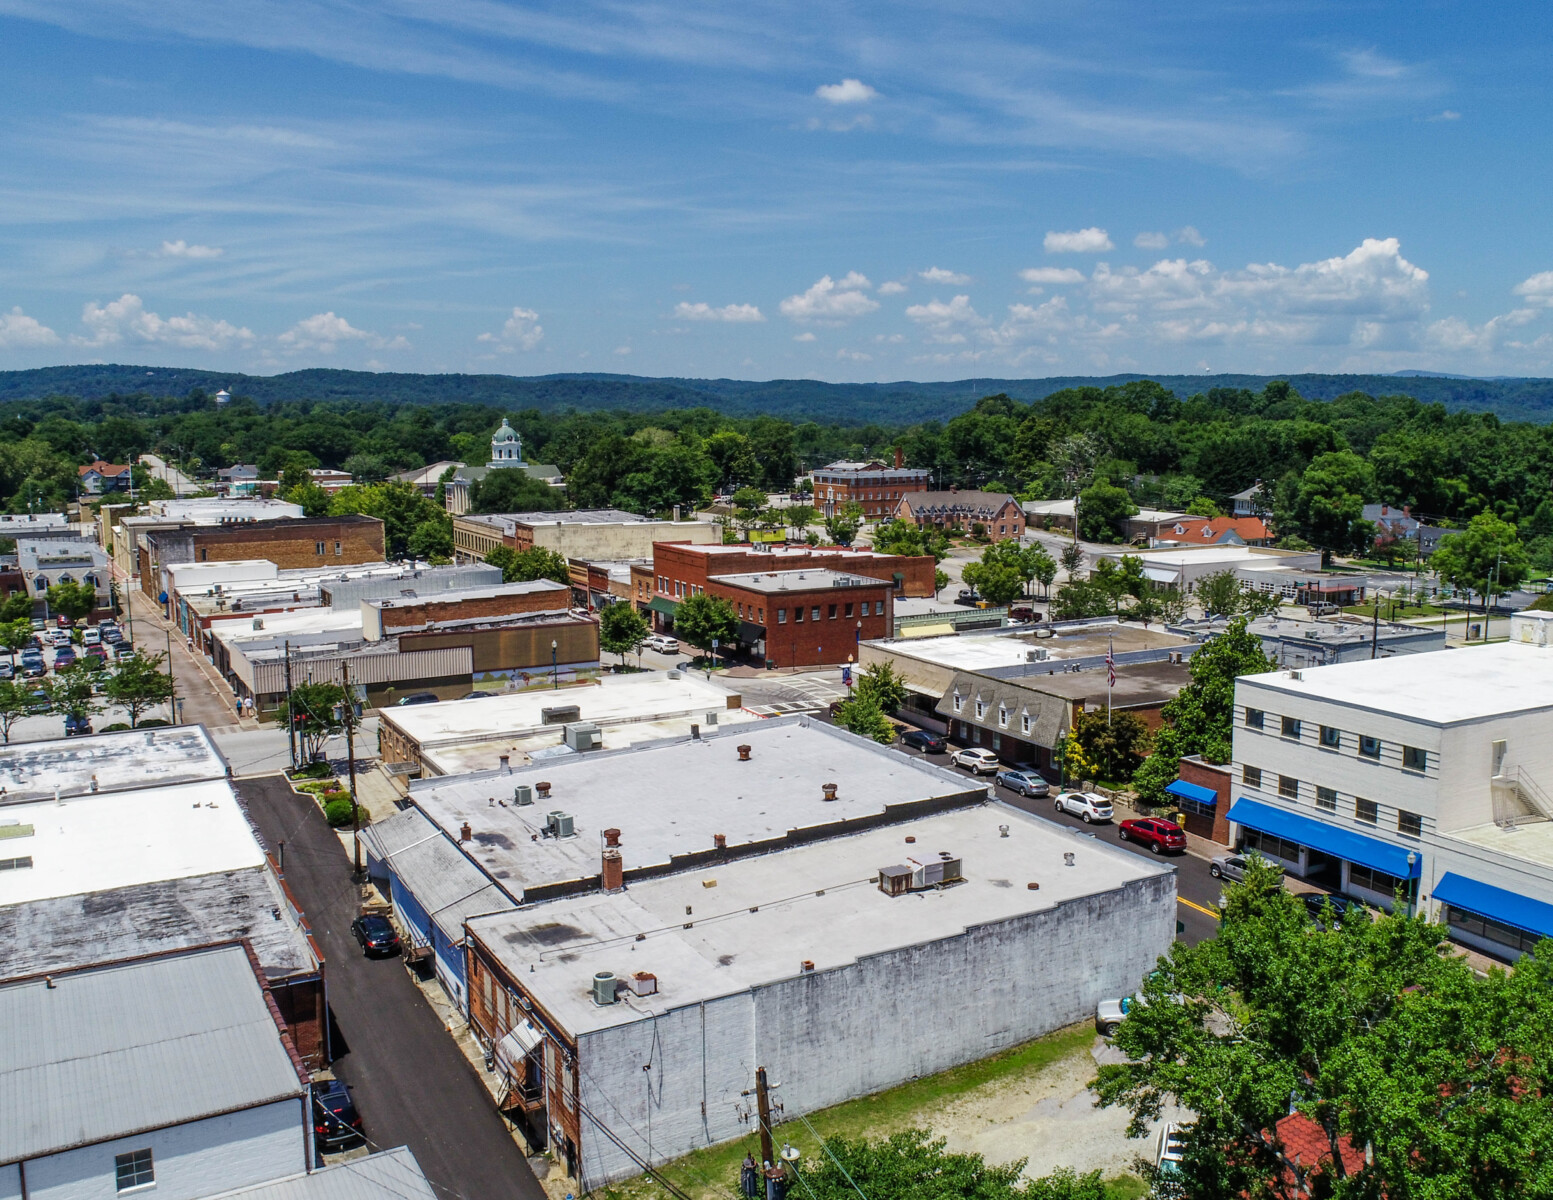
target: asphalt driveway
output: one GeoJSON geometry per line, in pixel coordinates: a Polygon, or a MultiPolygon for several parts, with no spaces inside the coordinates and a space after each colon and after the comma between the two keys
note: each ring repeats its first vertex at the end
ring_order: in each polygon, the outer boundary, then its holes
{"type": "Polygon", "coordinates": [[[478,1077],[397,959],[365,959],[350,932],[357,897],[347,856],[314,804],[294,794],[282,778],[267,776],[235,781],[255,825],[270,848],[285,842],[286,881],[305,912],[325,956],[330,1004],[343,1045],[335,1045],[335,1073],[351,1087],[369,1142],[379,1149],[407,1145],[441,1196],[479,1200],[544,1200],[544,1193],[478,1077]]]}

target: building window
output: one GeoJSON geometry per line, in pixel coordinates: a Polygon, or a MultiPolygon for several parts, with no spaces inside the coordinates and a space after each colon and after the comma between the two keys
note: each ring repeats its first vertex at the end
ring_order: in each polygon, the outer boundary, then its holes
{"type": "Polygon", "coordinates": [[[1400,834],[1411,837],[1421,837],[1423,829],[1423,819],[1421,815],[1403,810],[1398,810],[1398,816],[1397,827],[1400,834]]]}
{"type": "Polygon", "coordinates": [[[777,610],[777,622],[779,625],[787,623],[787,611],[784,607],[777,610]]]}
{"type": "Polygon", "coordinates": [[[1393,896],[1398,888],[1408,889],[1408,882],[1384,872],[1355,863],[1351,863],[1349,873],[1349,886],[1360,888],[1386,896],[1393,896]]]}
{"type": "Polygon", "coordinates": [[[963,699],[957,692],[953,697],[953,711],[957,713],[962,712],[963,703],[963,699]]]}
{"type": "Polygon", "coordinates": [[[1339,749],[1341,745],[1341,732],[1336,728],[1323,725],[1320,729],[1320,745],[1327,748],[1339,749]]]}
{"type": "Polygon", "coordinates": [[[1247,707],[1245,710],[1245,727],[1259,729],[1264,728],[1265,716],[1263,710],[1247,707]]]}
{"type": "Polygon", "coordinates": [[[1031,732],[1031,718],[1027,712],[1022,714],[1021,719],[1021,732],[1027,735],[1031,732]]]}
{"type": "Polygon", "coordinates": [[[765,621],[764,608],[760,607],[758,610],[758,614],[757,623],[764,625],[765,621]]]}
{"type": "Polygon", "coordinates": [[[1194,799],[1183,797],[1175,797],[1174,802],[1183,812],[1205,816],[1211,818],[1215,815],[1216,805],[1212,802],[1205,803],[1194,799]]]}
{"type": "Polygon", "coordinates": [[[1299,739],[1301,735],[1301,723],[1299,719],[1286,716],[1281,718],[1281,732],[1282,736],[1295,739],[1299,739]]]}
{"type": "Polygon", "coordinates": [[[323,556],[325,552],[325,544],[322,540],[315,542],[315,553],[320,556],[323,556]]]}
{"type": "Polygon", "coordinates": [[[116,1188],[118,1192],[124,1192],[154,1183],[153,1154],[151,1149],[143,1149],[115,1156],[116,1180],[116,1188]]]}
{"type": "Polygon", "coordinates": [[[33,860],[31,856],[10,858],[0,858],[0,871],[26,869],[33,868],[33,860]]]}
{"type": "Polygon", "coordinates": [[[846,619],[851,619],[854,614],[854,603],[846,603],[844,610],[844,615],[846,619]]]}
{"type": "Polygon", "coordinates": [[[1005,706],[1000,704],[998,712],[998,724],[1000,728],[1007,728],[1008,722],[1008,714],[1005,706]]]}
{"type": "Polygon", "coordinates": [[[336,540],[334,544],[334,552],[337,557],[342,556],[343,552],[343,546],[341,541],[336,540]]]}
{"type": "Polygon", "coordinates": [[[978,721],[984,718],[985,710],[985,702],[978,696],[975,705],[975,715],[978,721]]]}
{"type": "Polygon", "coordinates": [[[978,726],[971,726],[972,741],[977,744],[980,744],[982,740],[982,729],[978,726]]]}
{"type": "Polygon", "coordinates": [[[1262,782],[1262,773],[1260,768],[1244,765],[1243,770],[1243,784],[1248,787],[1260,789],[1262,782]]]}
{"type": "Polygon", "coordinates": [[[797,606],[794,610],[795,623],[802,623],[805,618],[804,608],[801,606],[797,606]]]}
{"type": "Polygon", "coordinates": [[[995,752],[1000,752],[1001,748],[1001,736],[996,733],[991,733],[991,749],[995,752]]]}
{"type": "Polygon", "coordinates": [[[1281,798],[1297,799],[1299,792],[1299,783],[1296,778],[1280,775],[1278,791],[1281,798]]]}
{"type": "Polygon", "coordinates": [[[1378,805],[1373,801],[1360,798],[1355,799],[1355,819],[1366,824],[1375,825],[1378,821],[1378,805]]]}
{"type": "Polygon", "coordinates": [[[1365,735],[1359,735],[1359,756],[1377,760],[1381,757],[1381,744],[1380,739],[1365,735]]]}
{"type": "Polygon", "coordinates": [[[1451,927],[1453,933],[1460,933],[1479,937],[1519,952],[1530,952],[1540,939],[1541,935],[1522,931],[1502,923],[1453,906],[1445,906],[1444,921],[1451,927]]]}
{"type": "Polygon", "coordinates": [[[838,609],[836,604],[830,604],[828,607],[828,619],[833,620],[837,618],[838,609]]]}
{"type": "Polygon", "coordinates": [[[1298,864],[1300,857],[1301,846],[1295,842],[1255,830],[1242,829],[1242,849],[1256,851],[1264,856],[1298,864]]]}
{"type": "Polygon", "coordinates": [[[1331,812],[1336,812],[1337,796],[1335,789],[1318,786],[1316,790],[1316,808],[1331,812]]]}
{"type": "Polygon", "coordinates": [[[1406,746],[1403,749],[1403,765],[1405,769],[1424,773],[1427,767],[1428,752],[1421,748],[1406,746]]]}

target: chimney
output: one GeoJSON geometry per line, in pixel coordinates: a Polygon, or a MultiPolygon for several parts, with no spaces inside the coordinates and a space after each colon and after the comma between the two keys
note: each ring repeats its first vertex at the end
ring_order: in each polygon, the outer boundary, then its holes
{"type": "Polygon", "coordinates": [[[809,973],[814,971],[815,965],[812,960],[804,960],[801,962],[800,973],[809,973]]]}
{"type": "Polygon", "coordinates": [[[894,454],[894,465],[896,470],[902,469],[904,465],[904,457],[903,450],[900,446],[896,446],[894,454]]]}
{"type": "Polygon", "coordinates": [[[504,754],[499,756],[499,760],[500,768],[502,773],[510,773],[510,755],[504,754]]]}
{"type": "Polygon", "coordinates": [[[736,747],[739,757],[739,761],[750,761],[751,755],[751,746],[747,744],[741,744],[736,747]]]}
{"type": "Polygon", "coordinates": [[[624,890],[622,853],[618,846],[619,830],[610,830],[605,833],[609,843],[602,853],[601,886],[605,892],[616,892],[624,890]],[[614,835],[613,840],[609,840],[610,833],[614,835]]]}
{"type": "Polygon", "coordinates": [[[460,844],[472,840],[473,834],[471,825],[465,820],[460,829],[460,844]]]}
{"type": "Polygon", "coordinates": [[[826,783],[822,785],[824,801],[835,801],[837,797],[838,784],[834,783],[826,783]]]}
{"type": "Polygon", "coordinates": [[[727,846],[727,842],[726,835],[722,833],[714,834],[714,848],[718,850],[725,850],[727,846]]]}
{"type": "Polygon", "coordinates": [[[700,727],[698,723],[691,723],[690,728],[691,736],[693,740],[700,740],[700,727]]]}

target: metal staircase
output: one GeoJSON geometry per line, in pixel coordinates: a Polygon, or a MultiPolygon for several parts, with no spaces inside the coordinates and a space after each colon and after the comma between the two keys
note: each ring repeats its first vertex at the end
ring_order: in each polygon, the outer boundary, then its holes
{"type": "Polygon", "coordinates": [[[1492,802],[1495,823],[1504,829],[1530,823],[1553,820],[1553,800],[1524,768],[1517,767],[1510,773],[1491,776],[1492,802]]]}

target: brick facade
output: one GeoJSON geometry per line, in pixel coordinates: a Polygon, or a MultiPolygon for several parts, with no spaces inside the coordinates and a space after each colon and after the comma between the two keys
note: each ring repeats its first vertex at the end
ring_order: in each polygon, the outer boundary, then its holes
{"type": "Polygon", "coordinates": [[[994,540],[1022,537],[1025,527],[1025,512],[1012,495],[971,491],[952,490],[944,492],[923,492],[903,497],[891,512],[894,517],[916,525],[941,530],[969,530],[977,523],[985,526],[988,537],[994,540]]]}
{"type": "Polygon", "coordinates": [[[176,563],[266,559],[281,569],[351,565],[386,561],[383,523],[379,518],[355,514],[337,517],[295,518],[237,522],[147,532],[140,544],[141,589],[154,600],[161,591],[161,567],[176,563]]]}
{"type": "Polygon", "coordinates": [[[1185,813],[1185,828],[1190,832],[1226,846],[1230,844],[1228,814],[1232,801],[1232,778],[1229,766],[1210,764],[1198,756],[1183,757],[1178,764],[1178,779],[1216,791],[1217,800],[1212,818],[1205,814],[1189,812],[1185,813]]]}
{"type": "Polygon", "coordinates": [[[901,498],[909,493],[925,491],[929,485],[931,472],[925,469],[904,468],[902,455],[897,451],[894,467],[878,461],[863,463],[834,463],[813,471],[814,503],[824,517],[835,516],[848,502],[857,502],[861,507],[866,519],[873,521],[884,519],[892,515],[901,498]]]}
{"type": "Polygon", "coordinates": [[[565,611],[571,607],[570,589],[565,585],[557,583],[528,591],[511,591],[492,595],[479,588],[477,595],[467,595],[457,591],[414,599],[364,602],[381,613],[381,636],[387,637],[403,631],[421,631],[430,622],[437,623],[516,618],[536,613],[565,611]]]}
{"type": "Polygon", "coordinates": [[[812,569],[826,569],[880,580],[894,586],[899,593],[909,597],[931,597],[934,593],[935,560],[930,556],[887,555],[838,547],[728,545],[695,547],[680,543],[662,542],[654,544],[654,595],[677,601],[707,589],[708,577],[749,572],[770,572],[812,569]]]}
{"type": "Polygon", "coordinates": [[[787,589],[773,592],[714,577],[707,583],[706,593],[729,600],[740,615],[741,625],[762,627],[764,663],[778,667],[830,665],[856,661],[860,642],[890,637],[893,629],[893,591],[888,584],[876,581],[854,586],[823,586],[805,589],[789,572],[782,573],[790,581],[787,589]]]}

